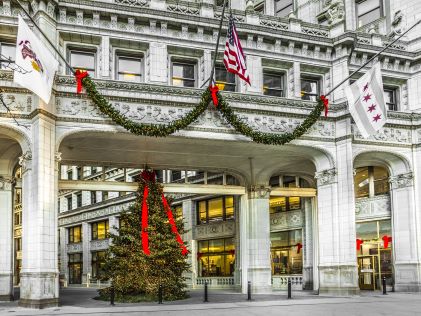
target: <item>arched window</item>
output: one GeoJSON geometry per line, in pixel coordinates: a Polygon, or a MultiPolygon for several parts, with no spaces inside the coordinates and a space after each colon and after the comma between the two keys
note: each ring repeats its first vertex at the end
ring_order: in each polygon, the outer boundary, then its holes
{"type": "Polygon", "coordinates": [[[386,169],[382,167],[369,166],[365,167],[357,168],[355,173],[354,182],[355,198],[372,197],[378,195],[388,194],[389,190],[389,185],[388,181],[389,175],[386,169]]]}

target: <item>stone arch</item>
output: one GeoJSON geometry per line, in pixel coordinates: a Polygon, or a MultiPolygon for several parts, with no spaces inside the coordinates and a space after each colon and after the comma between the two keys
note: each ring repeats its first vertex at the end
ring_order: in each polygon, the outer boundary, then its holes
{"type": "Polygon", "coordinates": [[[390,176],[395,176],[400,174],[404,174],[412,171],[411,164],[409,160],[403,155],[399,153],[383,150],[363,150],[354,154],[353,161],[354,168],[371,165],[374,166],[379,166],[386,167],[388,171],[390,176]]]}
{"type": "Polygon", "coordinates": [[[31,152],[31,142],[29,136],[24,131],[13,126],[9,124],[0,123],[0,136],[5,136],[5,140],[2,150],[0,154],[0,173],[5,173],[9,175],[12,175],[14,168],[15,170],[17,160],[22,153],[31,152]]]}

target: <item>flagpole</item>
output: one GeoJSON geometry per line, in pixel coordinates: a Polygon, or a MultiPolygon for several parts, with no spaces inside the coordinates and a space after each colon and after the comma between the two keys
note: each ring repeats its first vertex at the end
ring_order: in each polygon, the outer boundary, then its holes
{"type": "Polygon", "coordinates": [[[365,67],[366,66],[392,45],[396,42],[411,30],[419,24],[421,23],[421,19],[413,25],[398,37],[387,45],[380,51],[377,53],[370,59],[361,66],[347,77],[347,78],[343,80],[333,88],[327,93],[325,95],[326,97],[332,93],[340,86],[348,80],[355,74],[365,67]]]}
{"type": "Polygon", "coordinates": [[[224,16],[226,5],[226,4],[228,0],[224,0],[224,6],[223,4],[222,14],[219,27],[215,52],[212,67],[211,74],[209,78],[202,86],[206,84],[207,81],[209,81],[209,86],[213,85],[212,84],[212,80],[214,75],[215,70],[215,66],[217,58],[218,51],[221,34],[222,27],[224,16]]]}
{"type": "Polygon", "coordinates": [[[74,75],[75,75],[75,71],[71,65],[67,62],[66,58],[63,57],[60,52],[56,47],[50,40],[47,36],[36,23],[30,15],[29,13],[23,6],[20,2],[21,1],[17,0],[16,1],[26,15],[31,21],[33,24],[43,36],[54,50],[58,55],[64,62],[65,64],[69,69],[72,73],[74,75]]]}

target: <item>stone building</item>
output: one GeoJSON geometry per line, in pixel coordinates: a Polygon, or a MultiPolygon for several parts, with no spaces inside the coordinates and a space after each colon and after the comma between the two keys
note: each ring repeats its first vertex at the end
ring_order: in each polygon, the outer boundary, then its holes
{"type": "MultiPolygon", "coordinates": [[[[379,290],[383,276],[396,291],[419,291],[421,283],[420,268],[421,217],[420,183],[421,101],[421,30],[418,26],[380,56],[385,94],[389,111],[387,125],[369,139],[362,138],[349,115],[342,85],[329,97],[331,105],[328,118],[321,117],[305,135],[284,146],[260,145],[235,132],[212,106],[190,127],[165,138],[138,137],[127,132],[101,113],[85,94],[77,95],[74,80],[62,62],[54,83],[52,100],[47,105],[35,95],[13,83],[13,75],[5,62],[1,64],[0,77],[3,99],[10,111],[0,107],[0,300],[12,299],[14,285],[20,285],[20,305],[30,307],[56,306],[59,300],[59,282],[79,284],[95,281],[101,267],[103,252],[108,246],[107,231],[118,225],[118,213],[132,201],[136,185],[131,177],[146,164],[158,171],[166,193],[175,196],[174,206],[190,230],[184,237],[191,251],[189,259],[193,265],[188,279],[190,287],[200,287],[206,279],[213,286],[245,291],[249,280],[255,293],[283,289],[290,278],[295,288],[313,290],[320,294],[354,294],[362,290],[379,290]]],[[[104,96],[130,119],[144,123],[164,124],[181,117],[198,104],[211,71],[223,0],[176,1],[168,0],[35,0],[22,2],[38,24],[74,68],[87,70],[104,96]]],[[[232,0],[230,5],[245,52],[251,81],[250,87],[224,71],[221,52],[217,57],[216,80],[226,99],[242,119],[254,129],[270,133],[284,133],[292,130],[314,109],[316,97],[329,91],[421,17],[421,2],[416,0],[232,0]]],[[[14,1],[4,0],[0,3],[0,54],[14,59],[18,15],[21,10],[14,1]]],[[[350,79],[355,81],[367,68],[350,79]]]]}

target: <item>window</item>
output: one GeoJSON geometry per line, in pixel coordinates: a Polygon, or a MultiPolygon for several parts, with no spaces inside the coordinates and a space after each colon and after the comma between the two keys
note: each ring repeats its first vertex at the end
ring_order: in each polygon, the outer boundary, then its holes
{"type": "Polygon", "coordinates": [[[98,171],[97,172],[97,167],[91,167],[91,175],[93,175],[97,173],[98,171]]]}
{"type": "Polygon", "coordinates": [[[234,241],[231,237],[227,239],[221,239],[201,241],[198,242],[198,253],[197,251],[198,267],[199,277],[213,277],[232,276],[234,272],[235,252],[234,241]]]}
{"type": "Polygon", "coordinates": [[[116,79],[120,80],[136,82],[140,82],[143,80],[142,75],[142,59],[138,57],[124,56],[119,55],[117,58],[117,77],[116,79]]]}
{"type": "Polygon", "coordinates": [[[103,273],[106,260],[106,251],[98,251],[96,252],[92,252],[92,278],[97,279],[101,279],[101,277],[103,273]]]}
{"type": "Polygon", "coordinates": [[[357,27],[363,26],[380,18],[383,14],[382,9],[381,0],[362,0],[358,1],[358,0],[356,2],[357,27]]]}
{"type": "Polygon", "coordinates": [[[216,6],[221,7],[223,6],[225,1],[227,2],[226,5],[227,8],[231,7],[230,6],[230,0],[216,0],[215,3],[216,1],[216,6]]]}
{"type": "Polygon", "coordinates": [[[387,108],[387,110],[392,111],[396,111],[398,110],[397,97],[397,89],[391,88],[386,88],[385,86],[384,91],[384,95],[387,108]]]}
{"type": "MultiPolygon", "coordinates": [[[[1,59],[9,59],[13,62],[15,59],[16,52],[16,48],[15,44],[7,43],[1,43],[0,41],[0,49],[1,59]]],[[[8,62],[4,62],[0,64],[0,69],[8,69],[8,62]]]]}
{"type": "Polygon", "coordinates": [[[314,78],[308,77],[310,78],[301,78],[301,96],[302,100],[318,101],[317,100],[317,99],[320,94],[320,81],[318,78],[314,78]]]}
{"type": "Polygon", "coordinates": [[[77,174],[77,180],[79,180],[83,179],[82,171],[82,167],[78,167],[76,168],[77,174]]]}
{"type": "Polygon", "coordinates": [[[68,231],[69,243],[78,243],[82,242],[82,227],[83,226],[79,225],[77,226],[76,226],[68,228],[68,231]]]}
{"type": "Polygon", "coordinates": [[[218,86],[219,90],[230,91],[236,91],[236,84],[235,75],[227,71],[224,65],[216,65],[215,68],[215,77],[216,85],[218,86]]]}
{"type": "Polygon", "coordinates": [[[198,225],[203,224],[219,221],[223,221],[235,218],[234,217],[234,196],[227,196],[223,197],[220,197],[207,200],[197,201],[197,207],[198,225]]]}
{"type": "Polygon", "coordinates": [[[73,206],[72,195],[70,195],[66,197],[67,203],[67,209],[68,211],[72,210],[73,206]]]}
{"type": "Polygon", "coordinates": [[[80,192],[76,194],[76,199],[78,209],[80,207],[82,207],[82,192],[80,192]]]}
{"type": "Polygon", "coordinates": [[[109,196],[108,191],[102,191],[102,201],[103,201],[107,200],[109,196]]]}
{"type": "Polygon", "coordinates": [[[272,275],[281,275],[302,274],[303,267],[302,262],[302,232],[301,229],[295,230],[270,233],[271,247],[271,255],[272,275]]]}
{"type": "Polygon", "coordinates": [[[262,13],[263,15],[264,11],[265,0],[255,0],[254,9],[255,12],[262,13]]]}
{"type": "Polygon", "coordinates": [[[176,205],[178,206],[174,206],[174,216],[178,221],[178,219],[182,219],[183,217],[183,209],[182,205],[176,205]]]}
{"type": "Polygon", "coordinates": [[[108,238],[109,227],[109,223],[108,220],[106,220],[102,221],[96,222],[92,224],[92,240],[100,240],[108,238]]]}
{"type": "Polygon", "coordinates": [[[284,91],[284,75],[282,74],[270,73],[264,72],[263,77],[263,94],[265,95],[283,97],[285,96],[284,91]]]}
{"type": "Polygon", "coordinates": [[[82,271],[83,257],[82,253],[77,253],[73,254],[69,254],[69,259],[68,263],[69,269],[69,283],[72,284],[81,284],[82,282],[82,271]]]}
{"type": "Polygon", "coordinates": [[[369,197],[386,194],[389,192],[388,173],[386,169],[381,167],[376,167],[371,166],[367,167],[356,168],[354,179],[354,183],[355,197],[358,198],[369,197]]]}
{"type": "Polygon", "coordinates": [[[91,77],[95,78],[95,53],[93,52],[85,51],[81,51],[71,50],[70,53],[70,63],[73,68],[76,69],[87,71],[91,77]]]}
{"type": "Polygon", "coordinates": [[[67,172],[67,179],[69,180],[73,180],[73,170],[71,169],[70,168],[67,172]]]}
{"type": "Polygon", "coordinates": [[[91,204],[93,204],[97,203],[97,198],[96,191],[92,191],[90,192],[91,204]]]}
{"type": "Polygon", "coordinates": [[[293,11],[293,0],[275,0],[275,15],[280,17],[284,17],[288,16],[291,11],[293,11]]]}
{"type": "Polygon", "coordinates": [[[275,213],[288,211],[299,210],[301,209],[301,201],[300,197],[270,197],[270,212],[271,214],[275,213]]]}
{"type": "Polygon", "coordinates": [[[172,85],[176,86],[187,87],[194,87],[196,86],[195,73],[195,68],[196,63],[185,61],[173,61],[172,64],[172,85]]]}

